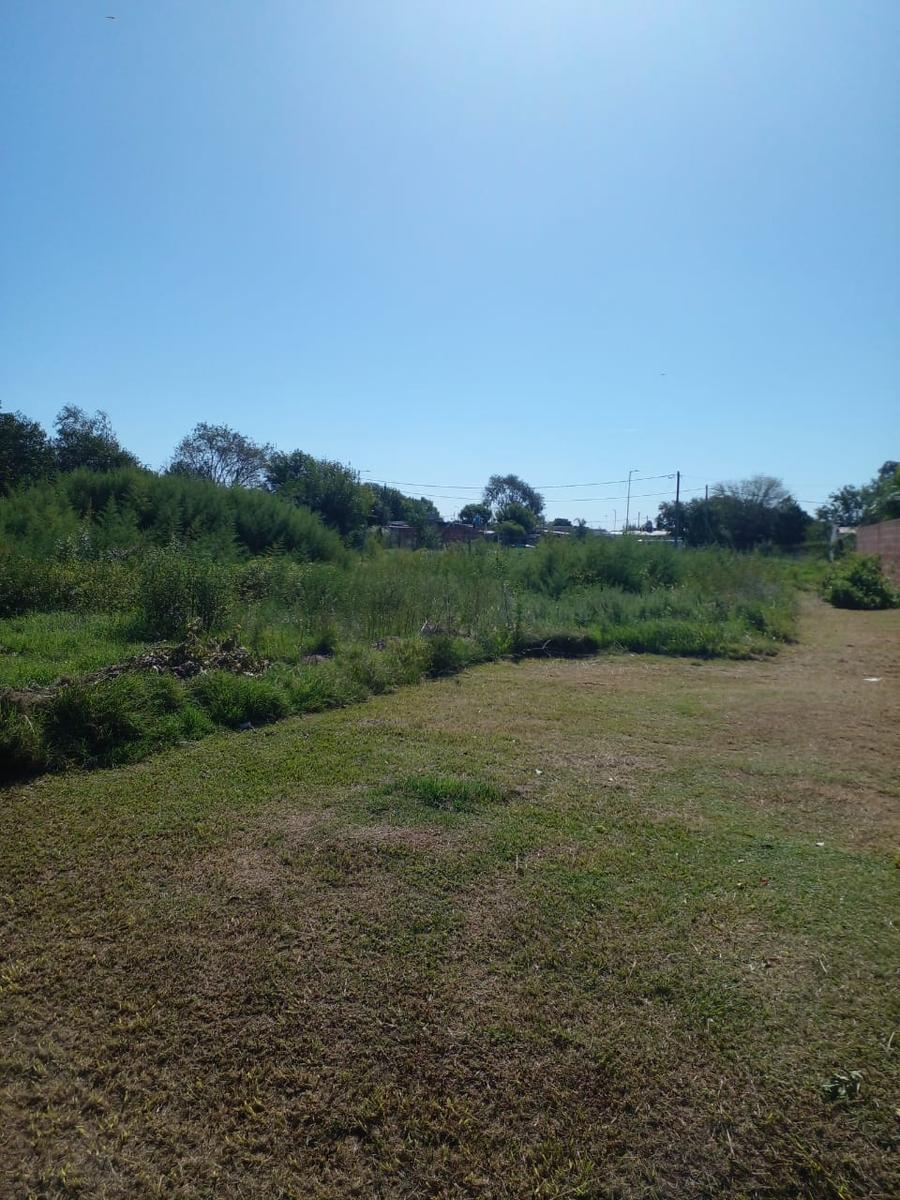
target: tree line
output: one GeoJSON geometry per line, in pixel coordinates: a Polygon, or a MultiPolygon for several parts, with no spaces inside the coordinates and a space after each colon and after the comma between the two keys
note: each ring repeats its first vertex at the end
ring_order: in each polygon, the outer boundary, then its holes
{"type": "MultiPolygon", "coordinates": [[[[440,514],[430,498],[409,496],[395,488],[366,482],[350,467],[297,449],[285,452],[258,442],[224,424],[201,422],[179,441],[162,473],[168,476],[207,481],[220,486],[259,490],[311,511],[350,546],[361,544],[369,528],[400,521],[415,527],[422,545],[437,545],[440,514]]],[[[714,484],[707,497],[682,503],[662,502],[655,525],[689,546],[722,545],[743,551],[765,546],[783,549],[796,548],[826,524],[853,525],[900,515],[900,465],[893,460],[884,463],[872,481],[861,486],[847,485],[833,493],[811,518],[779,480],[767,475],[714,484]]],[[[105,412],[90,415],[77,406],[66,405],[55,419],[53,436],[22,413],[0,413],[0,496],[26,485],[81,469],[102,473],[140,465],[138,457],[121,445],[105,412]]],[[[461,521],[494,528],[503,543],[520,544],[546,525],[544,496],[516,474],[490,476],[480,501],[467,503],[458,514],[461,521]]],[[[549,524],[582,537],[588,534],[585,522],[557,518],[549,524]]]]}
{"type": "MultiPolygon", "coordinates": [[[[425,497],[410,497],[395,488],[364,484],[357,473],[341,463],[318,458],[299,449],[286,453],[255,441],[224,424],[200,423],[178,443],[162,475],[207,481],[223,487],[261,490],[312,511],[349,543],[363,535],[370,526],[405,520],[425,536],[428,524],[441,518],[436,506],[425,497]]],[[[121,445],[106,414],[99,411],[91,415],[76,406],[66,405],[55,418],[53,435],[49,435],[40,424],[21,413],[0,413],[0,495],[80,469],[101,473],[142,466],[137,456],[121,445]]]]}
{"type": "MultiPolygon", "coordinates": [[[[439,511],[429,498],[408,496],[396,488],[362,481],[357,471],[339,462],[317,457],[299,449],[286,452],[258,442],[224,424],[201,422],[179,441],[162,473],[167,476],[202,480],[227,488],[259,489],[312,512],[350,544],[358,543],[368,528],[403,521],[416,529],[421,545],[438,544],[439,511]]],[[[90,414],[71,404],[61,410],[54,423],[54,436],[49,436],[39,423],[20,413],[0,413],[0,494],[80,469],[102,473],[141,465],[137,457],[121,445],[105,412],[90,414]]],[[[493,475],[485,487],[482,503],[465,506],[459,519],[495,527],[504,542],[515,543],[535,532],[543,521],[544,498],[515,474],[493,475]]]]}

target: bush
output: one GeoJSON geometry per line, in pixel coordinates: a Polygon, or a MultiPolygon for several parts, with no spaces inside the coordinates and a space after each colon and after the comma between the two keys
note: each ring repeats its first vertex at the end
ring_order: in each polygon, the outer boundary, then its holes
{"type": "Polygon", "coordinates": [[[824,582],[822,592],[825,599],[835,607],[860,610],[876,610],[897,607],[900,602],[900,594],[884,574],[878,556],[851,554],[839,561],[829,572],[824,582]]]}
{"type": "Polygon", "coordinates": [[[22,488],[0,499],[0,537],[36,558],[51,556],[59,544],[76,539],[84,542],[83,552],[93,554],[135,550],[176,541],[232,562],[248,555],[279,551],[300,560],[340,560],[346,555],[339,536],[312,513],[274,495],[239,487],[221,487],[211,481],[175,475],[160,476],[135,467],[102,472],[80,469],[29,488],[22,488]]]}
{"type": "Polygon", "coordinates": [[[136,603],[136,577],[134,568],[127,563],[108,561],[67,561],[36,559],[13,553],[0,553],[0,617],[20,615],[31,612],[60,610],[90,612],[124,611],[136,603]]]}
{"type": "Polygon", "coordinates": [[[444,635],[435,635],[424,640],[428,675],[435,676],[454,674],[476,663],[485,661],[487,657],[484,645],[474,639],[444,635]]]}
{"type": "Polygon", "coordinates": [[[317,712],[345,706],[356,698],[344,674],[332,662],[319,666],[303,668],[285,673],[281,679],[291,710],[296,713],[317,712]]]}
{"type": "Polygon", "coordinates": [[[206,633],[223,627],[227,624],[232,604],[232,590],[228,569],[208,559],[191,556],[176,547],[149,552],[142,565],[139,608],[146,635],[155,637],[184,638],[192,628],[206,633]]]}
{"type": "Polygon", "coordinates": [[[287,693],[277,683],[257,678],[236,675],[223,671],[215,671],[199,676],[191,686],[191,694],[214,723],[234,728],[247,723],[267,723],[286,716],[290,709],[287,693]]]}
{"type": "Polygon", "coordinates": [[[184,691],[178,681],[169,676],[133,673],[91,684],[73,683],[61,689],[46,706],[40,718],[48,765],[59,767],[69,764],[86,765],[111,765],[135,760],[163,745],[209,733],[211,726],[186,709],[184,691]]]}

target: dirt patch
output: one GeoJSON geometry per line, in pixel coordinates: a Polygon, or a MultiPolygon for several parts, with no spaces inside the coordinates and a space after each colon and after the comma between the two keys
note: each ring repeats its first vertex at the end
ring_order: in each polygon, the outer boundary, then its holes
{"type": "Polygon", "coordinates": [[[406,827],[394,825],[366,825],[354,826],[347,830],[345,837],[352,842],[359,842],[373,846],[394,847],[431,855],[445,854],[461,840],[448,831],[421,827],[406,827]]]}
{"type": "Polygon", "coordinates": [[[270,891],[275,885],[281,872],[278,858],[270,850],[250,844],[220,846],[195,863],[189,877],[193,883],[202,885],[211,883],[226,891],[240,894],[270,891]]]}

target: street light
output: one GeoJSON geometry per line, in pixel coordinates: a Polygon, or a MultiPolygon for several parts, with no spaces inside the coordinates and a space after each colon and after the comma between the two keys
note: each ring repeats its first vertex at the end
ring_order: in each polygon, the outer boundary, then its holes
{"type": "Polygon", "coordinates": [[[637,467],[629,470],[628,474],[627,489],[627,497],[625,523],[623,530],[623,534],[627,532],[630,512],[630,499],[631,481],[632,475],[636,473],[639,469],[637,467]]]}

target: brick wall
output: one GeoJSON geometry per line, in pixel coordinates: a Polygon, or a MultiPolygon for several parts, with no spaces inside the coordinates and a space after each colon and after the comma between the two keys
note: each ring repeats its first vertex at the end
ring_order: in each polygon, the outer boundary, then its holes
{"type": "Polygon", "coordinates": [[[871,525],[858,526],[856,533],[857,550],[861,553],[880,555],[885,572],[891,575],[896,581],[900,583],[900,518],[871,525]]]}

